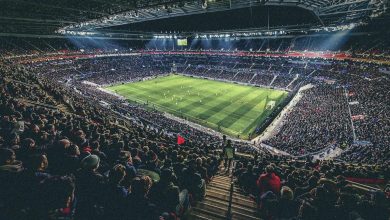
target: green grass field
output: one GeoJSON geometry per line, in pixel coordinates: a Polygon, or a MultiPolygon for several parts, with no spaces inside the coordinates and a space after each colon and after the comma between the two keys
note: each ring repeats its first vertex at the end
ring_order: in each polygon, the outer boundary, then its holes
{"type": "Polygon", "coordinates": [[[147,103],[149,107],[159,109],[157,110],[167,112],[221,132],[226,134],[235,136],[240,135],[240,138],[246,139],[254,130],[272,111],[266,109],[267,102],[275,101],[277,106],[287,95],[287,92],[278,90],[241,85],[211,80],[201,79],[178,75],[171,75],[146,81],[111,86],[106,88],[111,91],[125,97],[129,100],[144,104],[147,103]]]}

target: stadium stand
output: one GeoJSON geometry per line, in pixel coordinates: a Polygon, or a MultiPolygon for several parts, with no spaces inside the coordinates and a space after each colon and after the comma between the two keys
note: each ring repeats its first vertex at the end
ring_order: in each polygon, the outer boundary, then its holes
{"type": "MultiPolygon", "coordinates": [[[[215,220],[363,220],[390,220],[390,35],[388,29],[390,18],[388,0],[293,0],[273,1],[215,0],[187,1],[159,0],[65,1],[61,2],[16,0],[1,2],[0,31],[0,220],[215,220]],[[145,100],[131,100],[105,88],[115,85],[127,85],[174,75],[201,80],[281,92],[286,96],[277,103],[266,95],[264,120],[247,119],[253,127],[245,137],[224,132],[224,125],[218,124],[218,129],[199,123],[186,115],[163,112],[145,100]]],[[[237,116],[247,103],[241,102],[237,109],[225,118],[237,116]]],[[[223,100],[229,107],[232,100],[223,100]]]]}

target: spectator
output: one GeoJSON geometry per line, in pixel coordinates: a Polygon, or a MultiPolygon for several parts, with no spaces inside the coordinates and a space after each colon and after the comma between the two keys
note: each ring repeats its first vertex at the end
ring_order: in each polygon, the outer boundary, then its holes
{"type": "Polygon", "coordinates": [[[226,147],[225,145],[223,149],[224,159],[224,166],[225,168],[227,173],[231,171],[230,170],[235,153],[235,149],[232,145],[232,144],[231,140],[227,140],[226,147]]]}
{"type": "Polygon", "coordinates": [[[196,161],[192,160],[188,162],[188,167],[183,169],[181,178],[183,187],[188,190],[195,200],[201,200],[204,198],[206,185],[205,184],[205,180],[201,178],[201,175],[197,172],[196,167],[196,161]]]}
{"type": "Polygon", "coordinates": [[[79,218],[95,218],[102,212],[101,207],[102,200],[101,199],[104,188],[106,182],[106,178],[100,174],[97,170],[99,166],[100,160],[98,156],[94,155],[89,155],[81,161],[81,170],[77,173],[76,186],[76,194],[78,198],[77,207],[81,212],[78,212],[79,218]]]}
{"type": "Polygon", "coordinates": [[[156,205],[151,202],[148,197],[149,191],[152,185],[152,181],[149,177],[145,176],[137,177],[132,181],[131,192],[129,198],[127,207],[129,208],[129,213],[132,213],[126,218],[135,220],[152,219],[157,219],[160,214],[156,208],[156,205]]]}
{"type": "Polygon", "coordinates": [[[299,204],[298,202],[294,200],[294,195],[292,189],[286,186],[282,186],[280,194],[281,196],[277,206],[278,214],[277,213],[278,218],[283,219],[290,219],[298,215],[299,204]]]}
{"type": "Polygon", "coordinates": [[[261,174],[257,181],[257,185],[259,190],[260,196],[264,193],[270,191],[272,191],[274,194],[279,195],[280,190],[281,186],[281,182],[279,177],[275,174],[273,165],[268,165],[265,170],[266,172],[263,174],[261,174]]]}
{"type": "Polygon", "coordinates": [[[126,214],[127,210],[126,205],[128,197],[129,197],[130,191],[129,192],[130,187],[124,187],[124,180],[127,175],[126,171],[126,167],[120,164],[117,164],[110,170],[108,180],[109,180],[105,190],[106,192],[104,199],[105,214],[106,218],[122,219],[126,214]]]}

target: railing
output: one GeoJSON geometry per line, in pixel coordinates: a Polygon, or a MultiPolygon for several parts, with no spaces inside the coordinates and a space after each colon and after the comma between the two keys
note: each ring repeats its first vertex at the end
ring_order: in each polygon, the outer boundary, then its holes
{"type": "Polygon", "coordinates": [[[233,161],[233,165],[231,175],[230,183],[229,198],[228,208],[227,212],[226,217],[227,220],[231,220],[232,218],[232,201],[233,197],[234,181],[233,174],[235,170],[236,162],[237,161],[233,161]]]}

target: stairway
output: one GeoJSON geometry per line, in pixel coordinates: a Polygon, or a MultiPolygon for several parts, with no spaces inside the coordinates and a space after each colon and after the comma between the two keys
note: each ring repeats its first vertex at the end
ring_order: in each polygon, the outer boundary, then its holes
{"type": "MultiPolygon", "coordinates": [[[[230,188],[231,178],[224,174],[220,174],[215,176],[211,182],[207,186],[206,196],[204,200],[199,202],[193,207],[188,219],[191,220],[218,220],[227,219],[227,215],[229,203],[230,188]]],[[[236,220],[259,220],[260,218],[256,217],[256,204],[247,196],[245,196],[239,188],[234,186],[233,188],[232,205],[232,219],[236,220]]]]}
{"type": "MultiPolygon", "coordinates": [[[[294,78],[286,87],[288,90],[288,86],[289,87],[299,78],[299,74],[296,74],[294,78]]],[[[292,87],[292,89],[293,89],[293,88],[292,87]]]]}
{"type": "Polygon", "coordinates": [[[275,81],[278,76],[279,75],[275,75],[270,84],[268,85],[271,86],[272,86],[273,82],[275,81]]]}

